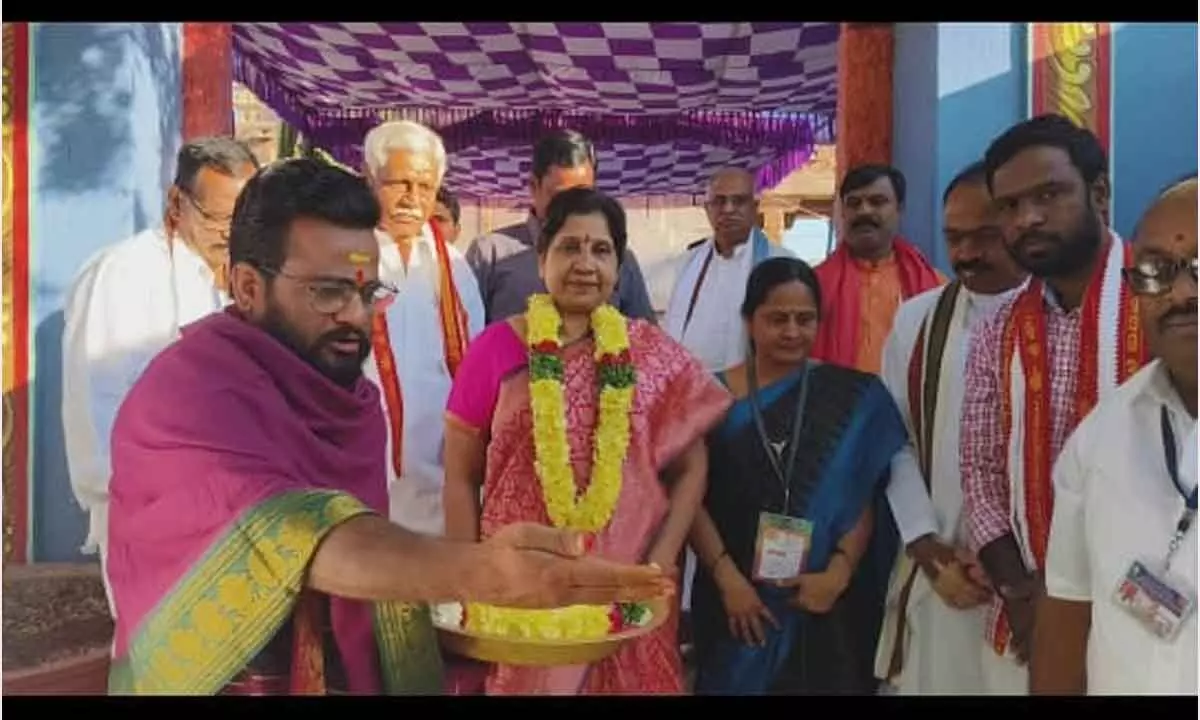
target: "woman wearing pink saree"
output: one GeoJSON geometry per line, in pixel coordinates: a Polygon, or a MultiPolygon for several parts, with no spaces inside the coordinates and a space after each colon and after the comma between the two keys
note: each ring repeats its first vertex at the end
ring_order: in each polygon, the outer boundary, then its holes
{"type": "MultiPolygon", "coordinates": [[[[557,367],[565,418],[538,421],[556,425],[565,421],[566,447],[575,493],[584,494],[597,479],[605,438],[602,425],[599,444],[592,439],[603,414],[597,385],[608,387],[608,365],[597,369],[597,345],[606,335],[594,325],[606,310],[626,243],[625,216],[618,202],[592,189],[580,188],[560,192],[550,204],[537,245],[540,272],[550,294],[531,298],[530,313],[492,324],[471,344],[449,396],[447,412],[444,501],[448,536],[466,541],[489,536],[517,521],[557,525],[548,502],[547,467],[535,438],[543,437],[535,423],[539,369],[547,361],[557,367]],[[537,337],[535,305],[551,302],[561,322],[553,356],[535,355],[527,338],[537,337]]],[[[611,560],[654,563],[674,574],[686,536],[704,494],[707,470],[704,434],[722,417],[732,398],[685,349],[652,324],[617,316],[624,325],[632,373],[632,400],[628,413],[628,445],[618,471],[620,482],[606,523],[594,530],[591,552],[611,560]]],[[[486,694],[555,694],[680,693],[684,690],[677,636],[677,607],[668,621],[652,634],[624,645],[615,655],[592,666],[537,667],[497,665],[490,669],[485,685],[486,694]]]]}

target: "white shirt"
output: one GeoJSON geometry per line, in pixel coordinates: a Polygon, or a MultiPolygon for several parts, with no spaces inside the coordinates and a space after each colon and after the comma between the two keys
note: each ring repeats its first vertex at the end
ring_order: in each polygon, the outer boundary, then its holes
{"type": "MultiPolygon", "coordinates": [[[[407,268],[396,243],[384,232],[377,232],[380,248],[380,279],[398,287],[399,293],[387,311],[390,340],[403,401],[403,477],[396,477],[392,461],[391,432],[388,436],[387,461],[391,520],[415,532],[437,535],[444,534],[444,515],[442,501],[444,470],[442,458],[445,407],[452,381],[445,363],[444,341],[439,309],[439,275],[432,234],[427,224],[422,236],[413,242],[407,268]]],[[[467,316],[469,339],[476,337],[483,330],[484,310],[475,276],[459,250],[447,245],[452,276],[467,316]]],[[[379,384],[378,369],[373,354],[365,364],[364,375],[379,384]]],[[[386,414],[386,399],[381,391],[381,400],[386,414]]]]}
{"type": "MultiPolygon", "coordinates": [[[[893,457],[887,494],[904,546],[929,533],[951,544],[965,546],[958,448],[963,387],[962,378],[971,337],[1016,290],[993,296],[974,294],[963,286],[956,301],[948,331],[938,383],[938,402],[934,418],[931,479],[927,488],[914,447],[911,443],[893,457]]],[[[911,564],[902,560],[894,571],[875,666],[881,676],[888,672],[897,641],[901,643],[904,664],[900,675],[891,679],[900,695],[1009,693],[1013,690],[990,678],[982,610],[960,611],[945,605],[923,573],[917,573],[904,606],[899,601],[911,564]],[[907,622],[900,625],[901,609],[907,622]]],[[[900,306],[883,351],[881,376],[905,418],[910,434],[914,428],[909,413],[908,369],[922,324],[930,318],[946,287],[939,287],[915,296],[900,306]]]]}
{"type": "MultiPolygon", "coordinates": [[[[959,291],[967,304],[961,327],[952,327],[943,359],[942,372],[960,380],[943,385],[946,392],[937,398],[947,420],[947,428],[938,430],[933,450],[934,482],[936,501],[930,497],[912,444],[893,457],[887,495],[903,544],[907,545],[925,535],[934,534],[947,541],[965,545],[961,517],[962,495],[959,469],[959,445],[958,426],[964,390],[962,381],[971,337],[1006,301],[1023,288],[1023,284],[1017,288],[997,295],[982,295],[963,288],[959,291]]],[[[881,377],[906,417],[908,408],[908,374],[909,364],[921,325],[932,311],[946,286],[942,286],[917,295],[900,305],[884,349],[881,377]]]]}
{"type": "Polygon", "coordinates": [[[229,299],[214,287],[213,274],[199,256],[182,242],[169,243],[162,229],[151,229],[104,249],[87,261],[66,295],[63,349],[63,426],[70,479],[75,498],[91,517],[84,552],[99,551],[103,562],[106,549],[111,430],[120,403],[152,358],[179,336],[179,328],[223,308],[229,299]]]}
{"type": "MultiPolygon", "coordinates": [[[[1148,561],[1152,571],[1158,572],[1186,503],[1167,476],[1160,422],[1161,408],[1166,405],[1176,437],[1181,484],[1187,493],[1197,486],[1196,421],[1187,412],[1170,382],[1165,367],[1156,359],[1097,405],[1067,441],[1054,467],[1055,503],[1046,563],[1047,595],[1065,600],[1092,603],[1087,655],[1087,682],[1089,695],[1197,694],[1197,622],[1194,612],[1173,643],[1159,640],[1113,602],[1112,596],[1134,560],[1148,561]]],[[[1197,528],[1193,525],[1175,554],[1170,575],[1195,595],[1197,580],[1197,528]]]]}
{"type": "MultiPolygon", "coordinates": [[[[711,240],[692,249],[691,253],[708,253],[712,249],[712,259],[704,276],[690,320],[677,340],[701,361],[705,368],[713,372],[721,371],[742,363],[746,355],[747,345],[744,322],[740,313],[751,266],[748,255],[753,252],[753,240],[751,239],[735,247],[728,259],[715,251],[711,240]]],[[[678,277],[672,294],[684,293],[684,308],[694,292],[694,286],[683,287],[678,277]]],[[[794,256],[789,250],[771,242],[768,257],[794,256]]],[[[688,264],[686,260],[680,266],[680,273],[688,264]]]]}

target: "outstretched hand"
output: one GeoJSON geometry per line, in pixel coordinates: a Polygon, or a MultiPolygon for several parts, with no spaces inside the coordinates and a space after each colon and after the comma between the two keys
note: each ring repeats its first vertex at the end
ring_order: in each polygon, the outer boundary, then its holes
{"type": "Polygon", "coordinates": [[[577,604],[599,604],[648,600],[675,592],[675,583],[657,567],[626,564],[586,556],[587,540],[583,533],[553,528],[533,523],[516,523],[503,528],[482,543],[491,550],[491,566],[479,570],[489,576],[487,596],[477,600],[507,607],[551,608],[577,604]]]}

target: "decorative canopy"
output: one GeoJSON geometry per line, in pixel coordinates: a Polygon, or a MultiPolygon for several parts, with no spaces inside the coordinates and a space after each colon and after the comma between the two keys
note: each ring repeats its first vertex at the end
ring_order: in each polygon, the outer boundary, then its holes
{"type": "Polygon", "coordinates": [[[368,129],[382,120],[403,117],[419,120],[441,132],[450,156],[446,184],[465,196],[520,197],[527,195],[530,145],[548,128],[569,127],[584,133],[597,147],[599,188],[618,195],[699,193],[711,172],[723,165],[736,165],[757,172],[760,186],[771,186],[809,159],[814,143],[831,141],[836,94],[837,23],[523,23],[467,22],[461,23],[240,23],[234,27],[235,76],[286,120],[343,163],[361,168],[361,142],[368,129]]]}

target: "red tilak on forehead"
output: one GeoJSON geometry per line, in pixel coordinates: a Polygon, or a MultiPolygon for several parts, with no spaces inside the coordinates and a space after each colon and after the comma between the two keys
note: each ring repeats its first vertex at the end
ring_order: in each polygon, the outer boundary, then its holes
{"type": "Polygon", "coordinates": [[[365,272],[361,267],[356,270],[356,282],[361,285],[365,279],[365,272]]]}

